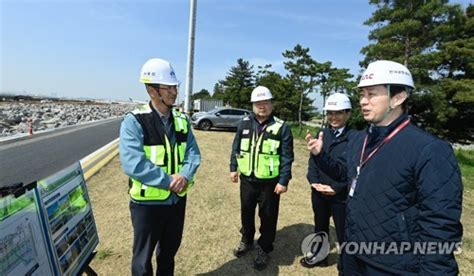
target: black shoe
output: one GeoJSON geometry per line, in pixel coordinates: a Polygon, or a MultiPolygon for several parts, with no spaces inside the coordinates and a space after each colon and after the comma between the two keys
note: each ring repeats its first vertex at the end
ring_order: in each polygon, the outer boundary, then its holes
{"type": "Polygon", "coordinates": [[[267,253],[265,252],[259,247],[257,254],[254,261],[254,267],[255,269],[260,271],[266,268],[268,263],[269,257],[267,253]]]}
{"type": "Polygon", "coordinates": [[[237,257],[239,258],[245,255],[245,254],[253,249],[254,249],[254,247],[253,243],[251,244],[245,244],[244,242],[240,242],[239,246],[233,250],[233,254],[237,257]]]}
{"type": "Polygon", "coordinates": [[[305,257],[304,257],[300,259],[300,263],[303,267],[308,268],[312,268],[317,266],[320,267],[326,267],[328,266],[328,262],[327,258],[318,262],[314,263],[307,262],[311,260],[309,259],[305,257]]]}

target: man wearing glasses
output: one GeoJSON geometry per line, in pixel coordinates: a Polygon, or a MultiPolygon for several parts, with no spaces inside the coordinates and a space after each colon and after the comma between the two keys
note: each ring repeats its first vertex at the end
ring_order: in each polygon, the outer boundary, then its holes
{"type": "Polygon", "coordinates": [[[132,275],[153,275],[150,259],[156,249],[157,275],[174,275],[174,257],[178,250],[182,238],[185,214],[187,192],[193,185],[193,178],[200,164],[200,152],[191,130],[190,124],[186,116],[172,108],[176,100],[179,82],[170,63],[164,59],[154,58],[147,61],[141,69],[140,82],[144,83],[146,90],[150,97],[150,102],[125,116],[120,129],[120,158],[123,170],[129,177],[129,192],[131,199],[130,205],[131,217],[134,234],[132,264],[132,275]]]}
{"type": "Polygon", "coordinates": [[[288,184],[291,178],[291,166],[294,159],[293,146],[293,138],[290,127],[282,120],[273,115],[272,98],[271,92],[267,87],[259,86],[251,92],[251,100],[254,112],[240,121],[233,143],[230,161],[230,180],[235,183],[240,179],[241,221],[242,225],[241,230],[242,237],[238,246],[233,252],[236,257],[242,257],[254,248],[255,222],[255,211],[257,206],[261,224],[260,229],[260,236],[258,240],[258,250],[254,260],[254,268],[261,271],[267,267],[269,260],[269,253],[274,250],[273,243],[275,239],[279,208],[280,195],[286,192],[288,184]]]}

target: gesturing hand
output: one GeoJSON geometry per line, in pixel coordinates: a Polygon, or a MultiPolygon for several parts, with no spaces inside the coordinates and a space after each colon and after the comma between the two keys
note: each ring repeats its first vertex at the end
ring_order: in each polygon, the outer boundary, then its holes
{"type": "Polygon", "coordinates": [[[314,155],[319,155],[320,151],[321,152],[323,145],[323,131],[319,132],[318,138],[316,139],[314,139],[309,131],[308,130],[305,139],[307,143],[307,149],[314,155]]]}

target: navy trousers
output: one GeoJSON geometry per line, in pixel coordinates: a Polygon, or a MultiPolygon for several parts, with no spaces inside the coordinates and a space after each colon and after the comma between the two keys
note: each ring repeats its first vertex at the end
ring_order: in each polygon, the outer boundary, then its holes
{"type": "MultiPolygon", "coordinates": [[[[340,245],[344,240],[344,230],[345,222],[346,206],[345,202],[341,202],[322,195],[318,192],[315,189],[311,188],[312,192],[312,204],[314,215],[314,223],[315,227],[314,229],[315,233],[319,232],[323,232],[327,233],[329,238],[329,228],[330,218],[332,215],[334,221],[337,238],[340,245]]],[[[337,266],[339,271],[342,271],[342,261],[339,257],[339,261],[337,266]]]]}
{"type": "Polygon", "coordinates": [[[179,248],[182,238],[185,214],[186,198],[182,198],[175,205],[143,205],[130,202],[131,219],[134,232],[132,266],[132,276],[153,275],[151,260],[154,251],[157,250],[156,254],[157,268],[156,275],[174,275],[174,258],[179,248]]]}
{"type": "Polygon", "coordinates": [[[341,243],[344,241],[344,228],[345,224],[346,204],[342,202],[334,201],[328,198],[318,194],[319,193],[312,188],[312,204],[314,215],[315,233],[322,231],[326,232],[329,237],[329,229],[330,217],[332,216],[334,221],[337,238],[338,242],[341,243]]]}
{"type": "Polygon", "coordinates": [[[279,208],[280,195],[277,195],[274,191],[276,184],[265,184],[248,181],[241,177],[240,191],[241,207],[241,220],[242,226],[241,231],[242,237],[241,241],[247,244],[253,243],[255,232],[255,211],[258,204],[258,214],[260,218],[261,225],[259,230],[261,234],[258,243],[264,252],[268,253],[274,250],[273,243],[275,239],[279,208]]]}

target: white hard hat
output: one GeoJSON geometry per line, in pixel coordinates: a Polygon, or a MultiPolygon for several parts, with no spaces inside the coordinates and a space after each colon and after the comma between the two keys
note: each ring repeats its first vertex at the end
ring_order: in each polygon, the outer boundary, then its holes
{"type": "Polygon", "coordinates": [[[339,93],[334,93],[327,98],[324,108],[324,110],[333,111],[337,111],[341,110],[352,109],[351,103],[349,99],[345,94],[339,93]]]}
{"type": "Polygon", "coordinates": [[[398,85],[407,86],[413,89],[414,87],[414,83],[410,71],[403,65],[399,63],[385,60],[381,60],[370,63],[365,71],[362,76],[358,85],[359,88],[364,87],[385,84],[393,84],[398,85]]]}
{"type": "Polygon", "coordinates": [[[140,78],[140,82],[148,84],[157,84],[174,85],[178,85],[181,83],[177,79],[174,71],[170,63],[164,59],[156,58],[152,58],[147,61],[143,66],[141,70],[140,78]]]}
{"type": "Polygon", "coordinates": [[[255,102],[272,99],[273,97],[271,91],[266,87],[262,86],[258,86],[252,91],[251,96],[251,102],[255,102]]]}

